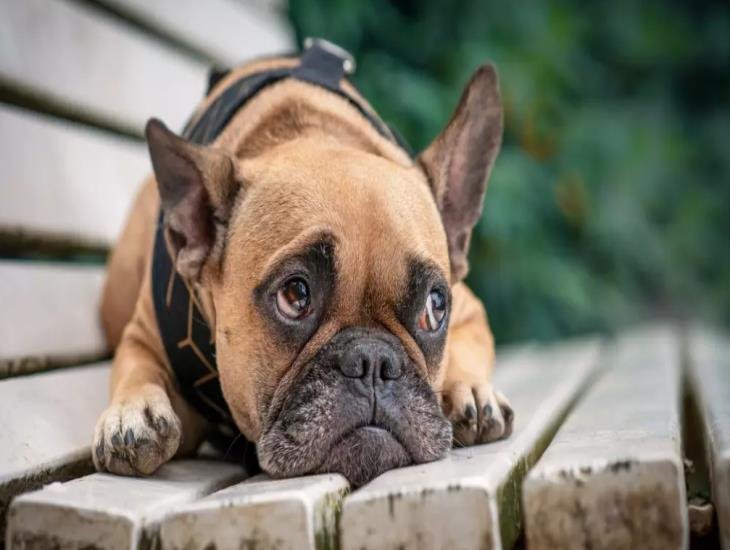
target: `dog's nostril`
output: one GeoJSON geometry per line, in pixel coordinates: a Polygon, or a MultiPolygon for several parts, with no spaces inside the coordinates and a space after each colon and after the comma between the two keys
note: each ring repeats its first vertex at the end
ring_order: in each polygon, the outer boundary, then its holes
{"type": "Polygon", "coordinates": [[[356,348],[346,353],[339,361],[339,367],[342,373],[349,378],[362,378],[369,374],[371,369],[371,364],[369,356],[360,349],[356,348]]]}
{"type": "Polygon", "coordinates": [[[380,366],[380,370],[379,374],[381,379],[386,380],[393,380],[398,379],[401,375],[401,370],[399,365],[397,361],[390,357],[384,357],[381,361],[380,366]]]}
{"type": "Polygon", "coordinates": [[[359,367],[356,371],[355,376],[360,378],[365,376],[371,371],[370,364],[370,360],[367,356],[363,356],[360,362],[359,367]]]}

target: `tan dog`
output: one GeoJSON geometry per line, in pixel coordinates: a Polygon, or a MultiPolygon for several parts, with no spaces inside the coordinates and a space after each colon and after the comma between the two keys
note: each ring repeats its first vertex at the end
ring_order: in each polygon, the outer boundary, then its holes
{"type": "MultiPolygon", "coordinates": [[[[146,133],[155,174],[143,186],[110,262],[101,313],[109,342],[115,349],[111,404],[98,421],[94,438],[96,468],[120,474],[149,474],[174,456],[194,452],[206,435],[210,423],[183,398],[163,347],[151,295],[150,254],[161,205],[167,242],[177,273],[188,283],[212,333],[222,391],[238,430],[256,445],[261,466],[274,477],[328,471],[341,472],[358,485],[390,468],[439,459],[452,446],[489,442],[510,435],[513,414],[507,402],[489,383],[495,353],[483,306],[462,282],[467,272],[467,252],[472,229],[480,215],[486,182],[501,142],[502,116],[496,71],[487,64],[475,71],[448,126],[416,160],[383,136],[346,99],[310,83],[288,78],[269,86],[241,108],[210,146],[195,145],[176,136],[155,120],[148,124],[146,133]]],[[[278,59],[248,64],[222,79],[196,111],[199,116],[234,80],[264,69],[293,66],[295,59],[278,59]]],[[[344,79],[341,85],[352,96],[362,99],[344,79]]]]}

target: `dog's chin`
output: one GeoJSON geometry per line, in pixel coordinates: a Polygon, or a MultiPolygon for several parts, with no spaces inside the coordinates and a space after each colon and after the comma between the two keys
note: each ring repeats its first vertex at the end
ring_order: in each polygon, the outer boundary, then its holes
{"type": "Polygon", "coordinates": [[[373,425],[366,425],[353,428],[333,437],[331,443],[315,446],[291,446],[291,440],[275,430],[264,435],[257,444],[260,463],[264,471],[277,478],[288,477],[318,473],[339,473],[346,477],[352,486],[359,487],[388,470],[412,464],[414,460],[400,441],[389,430],[373,425]]]}
{"type": "Polygon", "coordinates": [[[374,426],[364,426],[351,431],[333,445],[321,466],[317,469],[317,473],[339,473],[345,476],[353,486],[359,487],[388,470],[405,466],[411,464],[412,460],[407,451],[390,432],[382,428],[374,426]]]}

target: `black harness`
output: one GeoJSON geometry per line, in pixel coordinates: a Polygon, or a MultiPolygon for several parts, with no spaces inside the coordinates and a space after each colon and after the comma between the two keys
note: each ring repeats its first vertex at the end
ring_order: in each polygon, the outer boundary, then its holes
{"type": "MultiPolygon", "coordinates": [[[[209,440],[228,454],[242,455],[248,469],[258,469],[254,446],[243,438],[235,424],[222,393],[216,362],[214,341],[211,332],[192,291],[175,270],[165,242],[163,217],[161,212],[156,232],[152,264],[152,293],[159,331],[167,357],[184,398],[217,428],[209,434],[209,440]]],[[[191,142],[203,145],[209,144],[218,137],[238,110],[249,100],[267,87],[284,79],[291,78],[320,86],[348,100],[372,125],[382,136],[397,144],[411,155],[410,148],[399,135],[367,107],[340,86],[344,77],[354,71],[354,61],[348,53],[335,45],[323,40],[316,39],[305,42],[305,50],[296,66],[269,70],[243,77],[228,88],[195,120],[188,123],[182,135],[191,142]]],[[[208,92],[225,73],[212,74],[208,92]]]]}

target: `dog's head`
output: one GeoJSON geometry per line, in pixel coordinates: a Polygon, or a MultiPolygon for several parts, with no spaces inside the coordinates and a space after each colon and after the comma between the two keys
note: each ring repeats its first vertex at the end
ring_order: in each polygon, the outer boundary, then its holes
{"type": "Polygon", "coordinates": [[[304,133],[244,160],[223,148],[197,146],[180,139],[155,120],[148,124],[147,136],[176,270],[206,297],[206,312],[214,331],[217,360],[223,392],[240,430],[256,443],[262,467],[276,477],[318,472],[340,472],[358,485],[390,468],[437,459],[451,446],[451,428],[441,411],[438,396],[445,361],[451,285],[465,277],[470,233],[479,216],[486,182],[501,141],[502,115],[495,69],[485,65],[473,75],[449,124],[412,165],[406,166],[356,147],[304,133]]]}

